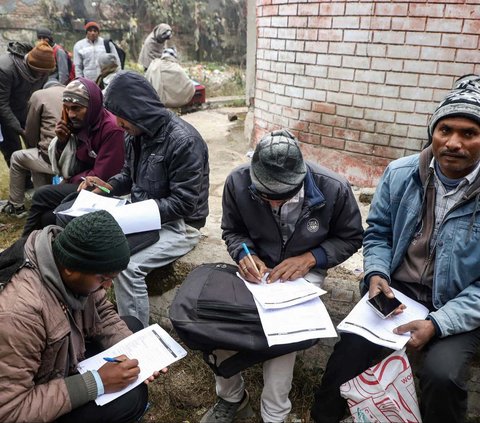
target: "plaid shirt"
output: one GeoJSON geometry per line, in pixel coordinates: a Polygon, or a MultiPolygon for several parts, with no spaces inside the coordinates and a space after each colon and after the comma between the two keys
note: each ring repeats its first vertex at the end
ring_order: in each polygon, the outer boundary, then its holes
{"type": "Polygon", "coordinates": [[[293,197],[279,207],[271,207],[272,212],[282,234],[282,238],[284,246],[288,239],[293,233],[295,229],[295,226],[300,216],[304,200],[304,189],[303,185],[299,192],[293,197]]]}

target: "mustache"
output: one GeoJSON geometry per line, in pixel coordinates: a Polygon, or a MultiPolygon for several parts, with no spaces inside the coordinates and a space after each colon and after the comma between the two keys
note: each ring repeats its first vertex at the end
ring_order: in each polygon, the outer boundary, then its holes
{"type": "Polygon", "coordinates": [[[461,153],[455,152],[448,150],[442,150],[439,154],[440,156],[444,156],[458,158],[466,158],[466,155],[461,153]]]}

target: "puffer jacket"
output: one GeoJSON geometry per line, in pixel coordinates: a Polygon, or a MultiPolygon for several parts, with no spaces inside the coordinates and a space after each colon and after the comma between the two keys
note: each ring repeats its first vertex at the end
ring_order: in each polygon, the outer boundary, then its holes
{"type": "MultiPolygon", "coordinates": [[[[44,282],[43,277],[38,266],[34,247],[36,238],[42,231],[34,231],[29,237],[25,245],[25,256],[28,261],[24,265],[0,293],[0,421],[9,423],[20,422],[51,422],[72,409],[72,398],[68,387],[79,381],[79,376],[69,371],[70,367],[84,358],[83,353],[76,357],[71,357],[68,350],[71,328],[67,314],[71,312],[78,328],[85,337],[99,343],[101,347],[108,348],[131,334],[129,329],[114,310],[113,305],[106,300],[103,288],[90,295],[83,310],[69,311],[67,306],[61,303],[54,293],[44,282]]],[[[52,230],[50,225],[44,231],[52,230]]],[[[43,247],[52,249],[50,244],[43,247]]]]}
{"type": "MultiPolygon", "coordinates": [[[[436,311],[430,313],[430,318],[435,321],[442,337],[473,330],[480,326],[480,267],[477,262],[480,255],[480,178],[477,178],[464,196],[446,215],[438,230],[436,245],[432,297],[432,301],[436,311]]],[[[432,148],[428,147],[419,154],[401,158],[390,163],[378,184],[367,221],[368,227],[365,232],[364,245],[364,265],[367,280],[370,273],[381,273],[388,279],[401,263],[414,236],[420,227],[426,189],[429,179],[433,176],[429,168],[432,157],[432,148]]]]}
{"type": "Polygon", "coordinates": [[[242,165],[233,171],[226,180],[222,201],[223,212],[222,219],[222,237],[226,243],[229,254],[237,262],[243,257],[244,252],[241,244],[245,242],[251,251],[262,259],[268,267],[272,268],[287,258],[294,257],[311,250],[316,259],[316,268],[328,269],[344,261],[357,251],[361,245],[363,232],[360,213],[355,199],[348,183],[344,178],[325,168],[307,161],[307,173],[304,185],[304,202],[300,216],[295,226],[294,232],[284,244],[280,229],[274,217],[270,206],[257,195],[250,176],[249,164],[242,165]]]}
{"type": "Polygon", "coordinates": [[[10,42],[8,46],[8,53],[4,54],[0,56],[0,125],[11,128],[17,133],[20,134],[25,125],[27,114],[27,104],[30,97],[34,91],[41,89],[48,78],[47,74],[41,76],[33,74],[27,64],[24,64],[25,71],[30,77],[27,79],[23,77],[15,65],[13,58],[14,55],[21,59],[31,50],[32,46],[27,44],[15,42],[10,42]]]}
{"type": "MultiPolygon", "coordinates": [[[[74,56],[75,73],[77,77],[84,77],[92,81],[95,81],[101,72],[100,66],[98,63],[98,59],[101,54],[106,52],[105,46],[103,38],[99,36],[94,43],[86,38],[79,40],[74,46],[73,52],[74,56]]],[[[120,67],[120,60],[115,47],[112,42],[109,42],[110,52],[115,55],[118,64],[120,67]]]]}
{"type": "Polygon", "coordinates": [[[126,120],[142,130],[142,135],[136,136],[126,135],[126,161],[121,173],[109,179],[114,195],[124,195],[130,192],[132,202],[154,199],[158,205],[162,223],[180,219],[197,228],[204,225],[208,212],[209,168],[207,145],[199,133],[189,124],[168,110],[164,108],[155,90],[142,75],[132,72],[120,71],[110,84],[105,97],[105,107],[115,115],[126,120]]]}

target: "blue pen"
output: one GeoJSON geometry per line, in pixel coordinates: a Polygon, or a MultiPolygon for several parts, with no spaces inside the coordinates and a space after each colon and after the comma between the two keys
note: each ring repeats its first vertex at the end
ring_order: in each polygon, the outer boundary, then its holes
{"type": "Polygon", "coordinates": [[[246,243],[242,243],[242,246],[249,259],[257,273],[258,274],[260,274],[259,269],[258,269],[256,264],[254,260],[246,243]]]}
{"type": "Polygon", "coordinates": [[[117,358],[107,357],[103,357],[104,360],[108,362],[115,363],[121,363],[122,361],[123,360],[115,359],[117,358]]]}

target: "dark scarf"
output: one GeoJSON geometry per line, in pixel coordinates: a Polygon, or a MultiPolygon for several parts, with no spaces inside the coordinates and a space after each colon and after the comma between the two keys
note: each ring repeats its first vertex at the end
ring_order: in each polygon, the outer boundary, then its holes
{"type": "Polygon", "coordinates": [[[46,77],[40,74],[36,75],[31,72],[31,70],[26,62],[26,59],[14,54],[9,54],[12,58],[14,64],[19,73],[22,77],[24,79],[31,83],[34,83],[46,77]]]}

